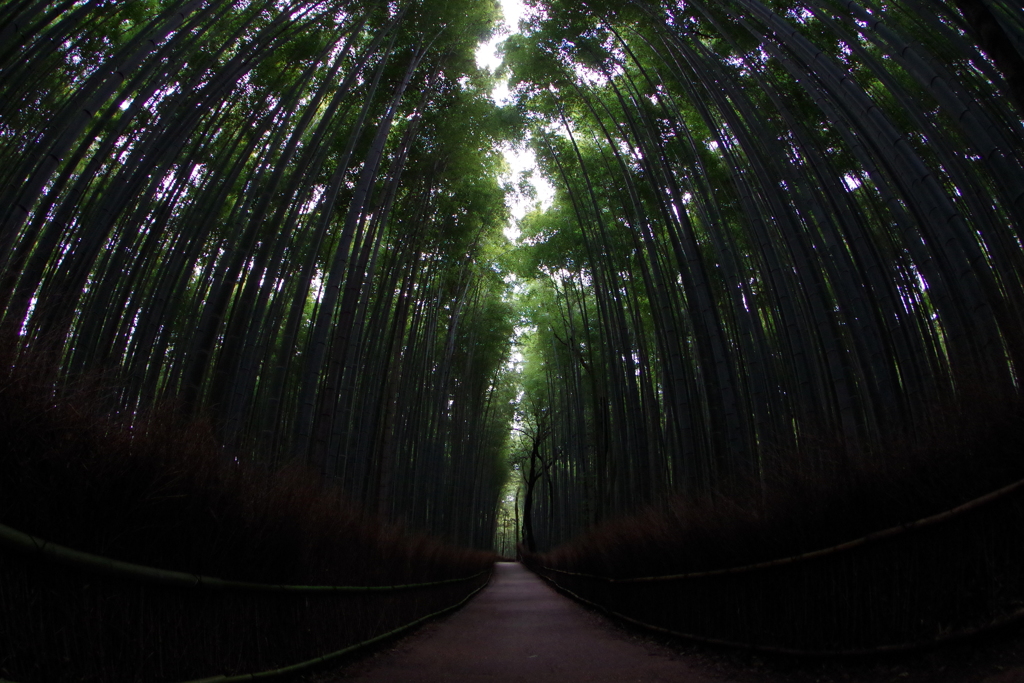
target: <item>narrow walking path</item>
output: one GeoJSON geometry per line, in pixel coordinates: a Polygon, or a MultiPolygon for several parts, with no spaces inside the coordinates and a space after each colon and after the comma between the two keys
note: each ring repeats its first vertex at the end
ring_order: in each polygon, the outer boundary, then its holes
{"type": "Polygon", "coordinates": [[[389,652],[362,663],[340,680],[370,683],[622,683],[709,683],[716,680],[696,671],[692,666],[655,646],[629,640],[608,623],[564,597],[519,564],[498,563],[490,585],[461,610],[445,620],[428,625],[389,652]]]}

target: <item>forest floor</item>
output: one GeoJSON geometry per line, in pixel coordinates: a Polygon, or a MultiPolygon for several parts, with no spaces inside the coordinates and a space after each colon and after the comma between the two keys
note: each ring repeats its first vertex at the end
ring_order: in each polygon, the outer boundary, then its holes
{"type": "Polygon", "coordinates": [[[306,683],[527,683],[909,683],[1024,683],[1024,625],[1006,628],[988,635],[926,651],[870,658],[818,659],[770,656],[665,639],[615,623],[559,594],[519,564],[499,563],[491,584],[465,608],[446,618],[432,622],[405,638],[390,643],[334,669],[305,677],[306,683]]]}

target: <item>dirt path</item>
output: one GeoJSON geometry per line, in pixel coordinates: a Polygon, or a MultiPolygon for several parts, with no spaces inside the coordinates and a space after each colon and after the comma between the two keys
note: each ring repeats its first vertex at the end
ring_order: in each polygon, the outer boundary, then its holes
{"type": "Polygon", "coordinates": [[[429,625],[410,638],[402,641],[391,651],[368,660],[338,680],[372,683],[587,683],[709,683],[720,680],[701,673],[668,650],[640,641],[629,640],[602,620],[556,592],[519,564],[499,563],[490,585],[461,610],[445,620],[429,625]]]}

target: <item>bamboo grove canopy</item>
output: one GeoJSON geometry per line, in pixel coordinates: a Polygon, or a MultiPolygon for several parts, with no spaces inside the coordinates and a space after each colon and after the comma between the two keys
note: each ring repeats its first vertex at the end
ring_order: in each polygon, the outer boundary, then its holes
{"type": "Polygon", "coordinates": [[[351,497],[370,511],[416,521],[418,526],[464,544],[488,547],[511,404],[501,377],[512,331],[504,283],[492,264],[507,214],[497,176],[503,162],[494,145],[507,127],[485,94],[489,79],[475,68],[472,51],[494,25],[496,7],[480,2],[223,1],[133,2],[5,2],[0,13],[3,192],[3,298],[7,323],[21,326],[23,343],[62,344],[65,371],[115,367],[124,381],[116,407],[130,416],[161,398],[173,398],[187,414],[212,415],[228,450],[271,462],[297,458],[342,481],[351,497]]]}
{"type": "Polygon", "coordinates": [[[1024,13],[1015,2],[948,2],[940,0],[762,2],[758,0],[639,2],[553,3],[507,46],[515,90],[534,130],[534,146],[559,192],[551,211],[530,215],[522,228],[529,252],[522,267],[534,275],[528,302],[537,325],[524,380],[532,408],[531,435],[547,435],[535,461],[544,471],[544,495],[538,495],[538,546],[548,547],[580,533],[591,523],[676,491],[707,496],[732,480],[755,481],[789,466],[835,472],[844,459],[868,453],[881,436],[926,429],[936,401],[971,386],[995,393],[1017,391],[1024,356],[1021,230],[1023,205],[1024,13]],[[777,463],[811,439],[831,441],[825,458],[777,463]]]}
{"type": "Polygon", "coordinates": [[[1015,392],[1024,360],[1021,219],[1024,208],[1024,12],[1010,0],[631,0],[535,0],[529,20],[504,43],[514,102],[499,107],[487,96],[495,78],[474,65],[475,46],[494,31],[500,11],[491,1],[215,0],[5,0],[0,6],[0,306],[23,345],[57,345],[66,374],[113,368],[122,380],[115,407],[129,417],[166,398],[187,414],[211,415],[231,457],[308,462],[371,510],[466,544],[490,544],[514,409],[535,446],[530,475],[548,493],[536,502],[550,546],[599,520],[675,492],[705,494],[736,477],[755,477],[804,437],[835,433],[852,455],[883,434],[928,423],[927,401],[973,383],[1015,392]],[[557,192],[553,204],[526,215],[514,246],[501,233],[509,219],[500,143],[530,144],[557,192]],[[516,328],[526,330],[522,376],[507,363],[516,328]]]}

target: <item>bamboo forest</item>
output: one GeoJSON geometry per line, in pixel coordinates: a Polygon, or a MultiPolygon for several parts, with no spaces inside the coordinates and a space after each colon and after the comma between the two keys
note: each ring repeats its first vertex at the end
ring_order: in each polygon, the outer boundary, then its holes
{"type": "Polygon", "coordinates": [[[692,640],[789,653],[883,652],[985,631],[1024,616],[1024,400],[1024,11],[1015,0],[528,0],[514,19],[494,0],[0,0],[0,440],[9,445],[0,459],[0,679],[31,682],[231,680],[320,662],[462,605],[490,582],[495,561],[517,561],[565,595],[630,623],[692,640]]]}

